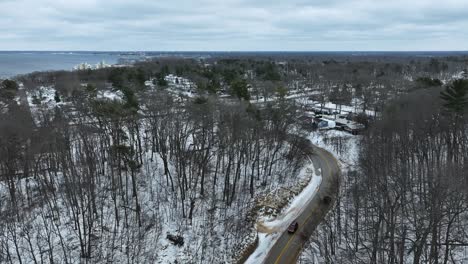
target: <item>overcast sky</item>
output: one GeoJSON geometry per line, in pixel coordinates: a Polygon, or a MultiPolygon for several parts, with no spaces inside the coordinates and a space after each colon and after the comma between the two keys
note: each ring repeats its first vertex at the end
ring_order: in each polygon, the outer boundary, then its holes
{"type": "Polygon", "coordinates": [[[107,50],[204,51],[273,51],[326,51],[423,50],[468,50],[468,0],[301,0],[129,0],[0,0],[0,50],[107,50]]]}

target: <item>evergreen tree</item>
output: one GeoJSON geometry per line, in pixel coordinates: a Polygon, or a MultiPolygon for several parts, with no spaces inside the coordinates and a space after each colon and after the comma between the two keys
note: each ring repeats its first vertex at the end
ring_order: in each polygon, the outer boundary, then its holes
{"type": "Polygon", "coordinates": [[[55,91],[54,99],[56,102],[57,103],[61,102],[60,96],[58,92],[59,91],[55,91]]]}
{"type": "Polygon", "coordinates": [[[468,105],[468,80],[458,79],[460,80],[456,80],[445,88],[445,91],[441,92],[440,97],[445,101],[444,106],[450,110],[457,113],[462,113],[468,105]]]}
{"type": "Polygon", "coordinates": [[[233,82],[231,86],[232,94],[241,99],[249,100],[250,99],[250,95],[247,86],[247,82],[244,80],[237,80],[233,82]]]}
{"type": "Polygon", "coordinates": [[[7,79],[0,83],[0,98],[5,98],[9,100],[13,100],[16,95],[19,86],[15,81],[9,80],[7,79]]]}

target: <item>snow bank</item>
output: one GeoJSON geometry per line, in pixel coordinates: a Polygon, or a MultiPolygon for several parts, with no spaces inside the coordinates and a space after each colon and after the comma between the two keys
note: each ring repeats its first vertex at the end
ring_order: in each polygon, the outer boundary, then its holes
{"type": "Polygon", "coordinates": [[[310,178],[309,184],[304,188],[300,194],[295,197],[285,209],[281,215],[274,220],[268,221],[260,217],[260,218],[256,225],[259,240],[257,249],[250,256],[245,263],[248,264],[257,264],[263,262],[269,251],[281,235],[287,228],[291,221],[299,216],[303,211],[307,203],[314,198],[322,181],[322,176],[315,173],[312,161],[311,161],[300,171],[299,178],[310,178]]]}

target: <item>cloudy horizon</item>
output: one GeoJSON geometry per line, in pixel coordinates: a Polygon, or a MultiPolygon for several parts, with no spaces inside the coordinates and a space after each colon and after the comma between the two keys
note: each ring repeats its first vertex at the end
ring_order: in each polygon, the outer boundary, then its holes
{"type": "Polygon", "coordinates": [[[100,0],[83,0],[78,2],[43,0],[0,0],[0,8],[8,11],[0,17],[0,50],[50,50],[137,51],[141,50],[168,51],[387,51],[455,51],[467,50],[468,44],[468,1],[447,0],[442,3],[431,0],[379,2],[367,0],[329,0],[307,1],[303,0],[279,1],[267,1],[229,0],[225,1],[201,0],[196,3],[186,0],[175,0],[164,3],[155,3],[138,0],[133,1],[123,0],[110,1],[100,0]]]}

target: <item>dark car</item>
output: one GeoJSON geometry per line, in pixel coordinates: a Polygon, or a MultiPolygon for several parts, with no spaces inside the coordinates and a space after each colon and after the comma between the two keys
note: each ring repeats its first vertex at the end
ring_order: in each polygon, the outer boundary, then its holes
{"type": "Polygon", "coordinates": [[[289,234],[290,233],[291,234],[296,232],[298,228],[298,223],[297,221],[293,221],[289,226],[287,230],[289,234]]]}
{"type": "Polygon", "coordinates": [[[323,199],[323,203],[328,205],[329,204],[332,202],[332,198],[329,196],[325,196],[323,199]]]}

